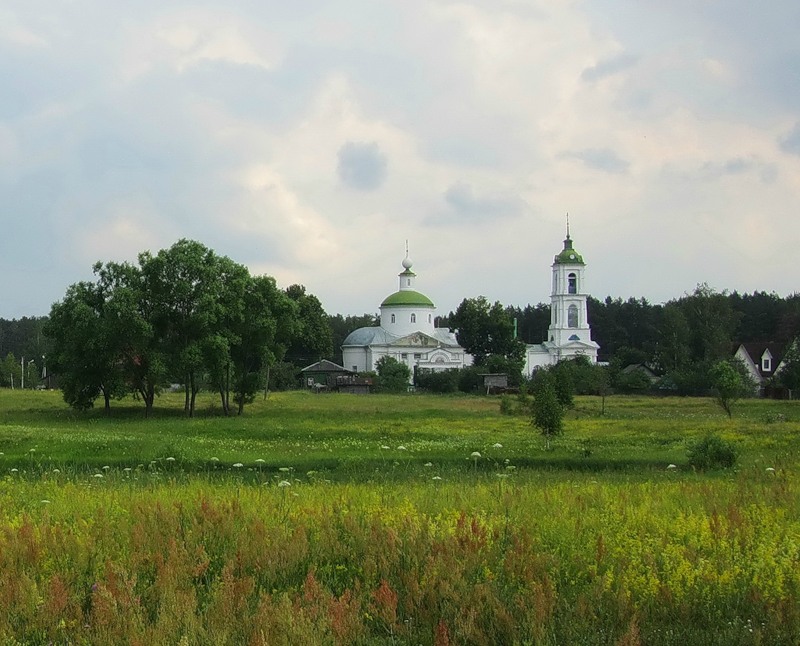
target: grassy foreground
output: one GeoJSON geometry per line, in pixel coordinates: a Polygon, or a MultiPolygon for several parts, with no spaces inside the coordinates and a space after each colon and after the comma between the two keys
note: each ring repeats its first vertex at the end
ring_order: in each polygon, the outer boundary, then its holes
{"type": "Polygon", "coordinates": [[[143,420],[139,408],[121,408],[108,420],[97,412],[78,416],[64,407],[55,393],[0,393],[0,643],[294,644],[796,644],[800,638],[800,408],[794,403],[743,401],[730,422],[708,400],[611,398],[602,417],[599,400],[582,398],[566,423],[566,433],[549,453],[524,419],[498,415],[499,401],[484,398],[315,396],[302,393],[277,394],[255,404],[242,418],[217,418],[210,398],[196,420],[180,418],[180,398],[164,399],[155,419],[143,420]],[[686,465],[686,445],[710,430],[724,436],[740,449],[739,468],[730,472],[696,474],[686,465]]]}

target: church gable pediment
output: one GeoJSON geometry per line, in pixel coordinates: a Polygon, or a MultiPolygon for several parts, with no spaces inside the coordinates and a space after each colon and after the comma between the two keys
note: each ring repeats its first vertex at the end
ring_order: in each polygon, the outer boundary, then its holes
{"type": "Polygon", "coordinates": [[[422,332],[416,332],[400,338],[392,342],[391,345],[395,346],[429,348],[437,347],[439,343],[436,339],[422,332]]]}

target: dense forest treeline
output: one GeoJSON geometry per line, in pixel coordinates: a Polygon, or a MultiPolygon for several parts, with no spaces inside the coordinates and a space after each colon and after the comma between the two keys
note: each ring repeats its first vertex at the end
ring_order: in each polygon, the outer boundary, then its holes
{"type": "MultiPolygon", "coordinates": [[[[616,298],[609,296],[602,300],[589,297],[588,308],[593,337],[600,345],[600,360],[619,365],[645,363],[663,372],[677,369],[688,363],[714,359],[730,354],[737,343],[756,341],[788,342],[800,335],[800,293],[786,296],[760,291],[751,293],[717,292],[700,284],[693,292],[663,304],[654,304],[643,298],[616,298]]],[[[284,366],[276,366],[275,377],[283,379],[284,385],[293,382],[292,368],[300,368],[322,358],[328,358],[341,364],[341,344],[349,333],[360,327],[379,324],[377,314],[347,315],[327,314],[327,327],[322,316],[307,316],[315,323],[293,339],[285,354],[284,366]]],[[[33,386],[31,378],[41,376],[52,342],[44,333],[48,317],[26,317],[16,320],[0,319],[0,387],[19,382],[24,360],[28,385],[33,386]]],[[[518,339],[526,343],[539,343],[545,340],[550,322],[550,305],[540,304],[523,306],[505,306],[505,310],[516,322],[518,339]]],[[[316,299],[299,293],[301,286],[292,286],[294,300],[307,301],[318,313],[321,307],[316,299]]],[[[452,312],[437,319],[437,325],[447,327],[455,316],[452,312]]]]}

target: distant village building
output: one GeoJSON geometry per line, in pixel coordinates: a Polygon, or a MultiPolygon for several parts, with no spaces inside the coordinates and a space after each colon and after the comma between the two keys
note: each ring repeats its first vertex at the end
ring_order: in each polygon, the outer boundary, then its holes
{"type": "Polygon", "coordinates": [[[411,270],[412,262],[407,255],[402,262],[403,271],[399,275],[399,290],[385,298],[380,307],[380,326],[361,327],[348,335],[342,345],[344,367],[355,372],[375,371],[377,362],[381,357],[389,356],[407,365],[414,375],[415,368],[437,371],[461,368],[472,364],[472,358],[459,344],[454,333],[447,328],[435,328],[435,305],[429,298],[415,289],[416,274],[411,270]]]}
{"type": "Polygon", "coordinates": [[[525,374],[529,376],[538,368],[555,364],[562,360],[583,356],[596,364],[599,345],[591,339],[591,331],[588,319],[587,302],[588,294],[585,281],[586,265],[581,255],[574,249],[567,224],[567,232],[563,250],[555,256],[552,266],[551,320],[548,330],[548,339],[541,344],[527,345],[526,350],[525,374]]]}
{"type": "Polygon", "coordinates": [[[783,360],[789,346],[783,343],[765,342],[748,342],[739,345],[734,356],[743,363],[747,372],[761,393],[769,379],[779,373],[784,365],[783,360]]]}
{"type": "Polygon", "coordinates": [[[355,394],[365,394],[370,393],[373,385],[372,379],[368,377],[362,377],[343,367],[328,360],[322,360],[301,369],[305,387],[316,392],[341,392],[355,394]]]}

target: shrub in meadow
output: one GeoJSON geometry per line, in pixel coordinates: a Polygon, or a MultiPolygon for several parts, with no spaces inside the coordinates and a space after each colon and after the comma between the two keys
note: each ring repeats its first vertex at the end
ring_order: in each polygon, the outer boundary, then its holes
{"type": "Polygon", "coordinates": [[[721,469],[731,468],[736,464],[738,457],[737,451],[731,443],[716,435],[710,434],[696,442],[689,448],[688,453],[689,464],[698,470],[721,469]]]}

